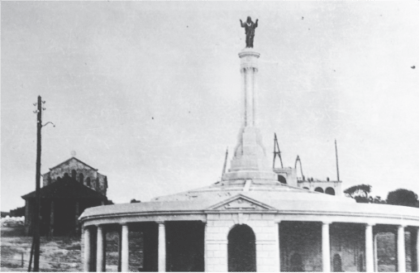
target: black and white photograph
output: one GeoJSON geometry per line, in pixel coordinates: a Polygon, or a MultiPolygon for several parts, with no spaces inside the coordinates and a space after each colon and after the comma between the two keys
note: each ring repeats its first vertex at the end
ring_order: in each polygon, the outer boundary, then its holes
{"type": "Polygon", "coordinates": [[[0,185],[1,233],[1,271],[8,272],[204,272],[419,272],[419,47],[419,1],[1,1],[1,181],[0,185]]]}

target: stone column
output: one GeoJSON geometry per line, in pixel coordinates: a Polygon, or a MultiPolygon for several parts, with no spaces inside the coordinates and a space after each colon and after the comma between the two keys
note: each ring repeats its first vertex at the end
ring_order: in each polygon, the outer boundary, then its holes
{"type": "Polygon", "coordinates": [[[97,246],[96,250],[97,254],[96,259],[96,271],[99,272],[104,272],[105,270],[105,250],[104,245],[105,247],[104,240],[104,233],[103,226],[100,226],[100,224],[97,228],[97,246]]]}
{"type": "Polygon", "coordinates": [[[405,272],[406,270],[406,266],[405,247],[405,239],[404,226],[400,225],[401,226],[398,226],[397,239],[397,243],[398,263],[398,272],[405,272]]]}
{"type": "MultiPolygon", "coordinates": [[[[215,215],[210,215],[207,219],[205,231],[205,272],[228,272],[228,243],[227,238],[230,228],[232,224],[230,221],[214,221],[213,216],[215,215]]],[[[217,217],[214,218],[218,219],[217,217]]]]}
{"type": "Polygon", "coordinates": [[[378,234],[374,234],[373,238],[374,250],[373,256],[374,262],[374,272],[378,272],[378,266],[377,249],[377,238],[378,234]]]}
{"type": "Polygon", "coordinates": [[[242,75],[243,89],[242,93],[244,98],[242,102],[244,106],[242,125],[238,137],[238,141],[231,164],[231,168],[223,175],[222,180],[226,181],[231,180],[262,180],[268,183],[277,184],[276,174],[273,172],[266,159],[265,149],[262,143],[262,138],[260,132],[256,127],[256,106],[257,102],[256,97],[257,93],[256,86],[256,76],[258,72],[258,59],[261,55],[252,49],[246,48],[239,53],[239,57],[241,62],[240,70],[242,75]]]}
{"type": "Polygon", "coordinates": [[[259,272],[280,272],[279,264],[280,266],[279,257],[279,245],[278,234],[279,236],[278,224],[273,219],[261,222],[259,226],[253,226],[251,222],[248,223],[252,229],[255,234],[256,240],[256,270],[259,272]]]}
{"type": "Polygon", "coordinates": [[[158,222],[158,271],[161,272],[165,272],[166,270],[166,236],[165,225],[163,221],[162,222],[158,222]]]}
{"type": "Polygon", "coordinates": [[[328,222],[323,222],[322,225],[322,264],[323,272],[331,272],[330,269],[330,263],[331,265],[330,256],[330,242],[329,227],[330,223],[328,222]]]}
{"type": "Polygon", "coordinates": [[[281,249],[280,232],[280,222],[281,224],[280,220],[276,225],[277,230],[276,235],[277,233],[277,251],[276,255],[278,258],[278,272],[282,271],[281,270],[281,249]]]}
{"type": "Polygon", "coordinates": [[[372,224],[367,223],[365,227],[365,254],[366,268],[366,272],[373,272],[374,270],[374,263],[373,244],[373,231],[372,224]]]}
{"type": "Polygon", "coordinates": [[[83,271],[86,272],[90,272],[91,256],[91,247],[90,243],[91,239],[90,240],[91,234],[90,228],[86,227],[84,229],[84,252],[83,271]]]}
{"type": "Polygon", "coordinates": [[[121,271],[124,272],[128,272],[129,270],[129,240],[128,235],[129,237],[129,231],[128,224],[124,224],[122,225],[121,240],[121,271]]]}
{"type": "Polygon", "coordinates": [[[55,211],[54,204],[55,206],[54,200],[51,201],[50,212],[50,228],[49,230],[50,236],[54,236],[54,223],[55,211]]]}

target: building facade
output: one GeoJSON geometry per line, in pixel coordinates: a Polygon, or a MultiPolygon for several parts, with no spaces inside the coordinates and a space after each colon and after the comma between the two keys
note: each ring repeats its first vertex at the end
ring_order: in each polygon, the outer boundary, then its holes
{"type": "MultiPolygon", "coordinates": [[[[96,206],[105,205],[107,202],[106,192],[108,187],[106,176],[98,173],[98,170],[93,168],[74,157],[50,169],[50,172],[43,175],[43,185],[40,191],[40,234],[49,236],[62,235],[75,235],[80,234],[80,225],[78,222],[78,218],[85,209],[96,206]]],[[[27,235],[32,234],[34,218],[34,208],[36,204],[36,196],[35,191],[22,196],[25,201],[25,224],[27,235]]]]}

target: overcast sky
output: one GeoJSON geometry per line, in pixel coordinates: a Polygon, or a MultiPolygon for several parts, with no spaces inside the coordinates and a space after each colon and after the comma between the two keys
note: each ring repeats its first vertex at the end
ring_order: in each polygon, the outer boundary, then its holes
{"type": "Polygon", "coordinates": [[[42,173],[71,157],[72,150],[77,157],[109,177],[108,197],[116,203],[129,202],[132,198],[147,201],[154,197],[209,185],[220,179],[226,146],[231,160],[241,122],[240,79],[238,53],[245,47],[245,34],[238,21],[249,15],[260,20],[254,42],[255,50],[260,51],[258,119],[267,153],[267,163],[272,161],[273,133],[277,133],[285,166],[293,166],[297,154],[301,159],[305,176],[323,179],[336,177],[334,139],[338,141],[340,173],[344,189],[362,183],[372,185],[373,194],[385,198],[387,193],[398,188],[407,188],[418,193],[419,179],[419,2],[351,2],[176,2],[1,2],[1,210],[6,211],[24,205],[21,196],[35,189],[36,119],[34,103],[40,94],[45,102],[44,122],[51,121],[57,125],[43,128],[42,173]]]}

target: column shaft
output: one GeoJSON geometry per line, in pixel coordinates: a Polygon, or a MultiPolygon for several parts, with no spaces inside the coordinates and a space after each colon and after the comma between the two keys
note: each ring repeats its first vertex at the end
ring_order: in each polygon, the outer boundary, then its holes
{"type": "Polygon", "coordinates": [[[374,257],[373,250],[373,232],[372,225],[368,224],[365,227],[365,252],[366,268],[366,272],[373,272],[374,270],[374,257]]]}
{"type": "Polygon", "coordinates": [[[165,226],[164,222],[159,222],[158,225],[158,271],[161,272],[165,272],[166,270],[166,239],[165,226]]]}
{"type": "Polygon", "coordinates": [[[399,226],[398,228],[397,243],[398,263],[398,272],[405,272],[406,270],[406,266],[405,247],[405,241],[404,226],[399,226]]]}
{"type": "Polygon", "coordinates": [[[121,239],[121,271],[124,272],[128,272],[129,270],[129,237],[128,239],[129,233],[129,229],[127,224],[123,224],[122,226],[121,239]]]}
{"type": "Polygon", "coordinates": [[[89,228],[84,228],[84,251],[83,270],[85,272],[90,272],[91,254],[91,248],[90,241],[91,233],[89,228]]]}
{"type": "Polygon", "coordinates": [[[103,228],[102,226],[98,226],[97,229],[97,246],[96,250],[97,254],[96,259],[96,271],[99,272],[104,272],[105,270],[104,243],[104,233],[103,228]]]}
{"type": "Polygon", "coordinates": [[[322,258],[323,272],[330,272],[330,246],[329,227],[329,223],[322,223],[322,258]]]}

